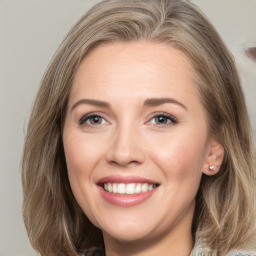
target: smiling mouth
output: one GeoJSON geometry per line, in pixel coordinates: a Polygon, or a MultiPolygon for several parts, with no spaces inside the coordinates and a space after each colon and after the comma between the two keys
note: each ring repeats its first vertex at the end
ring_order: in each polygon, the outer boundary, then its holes
{"type": "Polygon", "coordinates": [[[143,177],[135,176],[112,175],[100,179],[97,183],[99,193],[104,200],[109,203],[119,207],[132,207],[142,203],[152,197],[158,189],[161,184],[157,182],[143,177]]]}
{"type": "Polygon", "coordinates": [[[105,183],[101,184],[102,188],[106,191],[110,193],[124,195],[133,195],[143,193],[150,191],[151,191],[159,186],[158,184],[142,183],[126,183],[128,184],[122,183],[113,183],[107,182],[109,183],[105,183]]]}

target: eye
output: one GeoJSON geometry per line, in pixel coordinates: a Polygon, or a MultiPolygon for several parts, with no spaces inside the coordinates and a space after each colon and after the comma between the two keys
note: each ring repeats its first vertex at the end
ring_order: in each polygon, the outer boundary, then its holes
{"type": "Polygon", "coordinates": [[[149,123],[154,125],[163,126],[167,126],[173,123],[173,124],[177,123],[177,119],[172,116],[168,114],[158,114],[156,115],[151,119],[150,119],[149,123]]]}
{"type": "Polygon", "coordinates": [[[81,125],[94,126],[98,126],[109,123],[101,116],[97,114],[89,114],[84,116],[79,120],[79,124],[81,125]]]}

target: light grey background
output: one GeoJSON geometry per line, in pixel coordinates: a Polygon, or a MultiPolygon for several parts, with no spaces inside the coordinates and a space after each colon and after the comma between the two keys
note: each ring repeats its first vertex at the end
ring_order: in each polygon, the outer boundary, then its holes
{"type": "MultiPolygon", "coordinates": [[[[21,211],[22,203],[22,192],[20,178],[20,165],[24,136],[24,132],[33,100],[42,76],[51,58],[64,36],[83,13],[97,1],[93,0],[46,0],[42,1],[36,0],[0,0],[0,134],[1,138],[0,143],[0,250],[0,256],[30,256],[35,255],[29,244],[22,221],[21,211]]],[[[256,133],[256,63],[248,59],[244,53],[244,48],[249,45],[256,45],[256,0],[191,0],[199,5],[213,23],[234,55],[240,74],[246,97],[251,119],[256,133]]]]}

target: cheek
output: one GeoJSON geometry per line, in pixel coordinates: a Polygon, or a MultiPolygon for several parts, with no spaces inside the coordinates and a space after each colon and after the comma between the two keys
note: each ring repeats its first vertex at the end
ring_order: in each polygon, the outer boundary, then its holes
{"type": "Polygon", "coordinates": [[[150,152],[151,158],[158,166],[160,166],[166,176],[179,176],[184,178],[186,176],[194,176],[201,177],[201,172],[202,166],[204,162],[206,149],[206,136],[197,134],[193,132],[188,132],[183,134],[177,135],[173,135],[168,138],[164,140],[158,140],[157,144],[155,144],[155,150],[150,152]]]}
{"type": "Polygon", "coordinates": [[[74,143],[72,140],[67,141],[69,142],[64,143],[64,148],[67,166],[69,173],[71,172],[75,172],[79,173],[83,168],[83,148],[81,144],[74,143]]]}
{"type": "Polygon", "coordinates": [[[88,140],[83,136],[77,135],[79,136],[75,135],[74,136],[70,136],[66,139],[64,139],[64,148],[67,166],[70,176],[84,176],[88,177],[91,173],[97,163],[100,153],[100,149],[95,145],[97,144],[88,143],[88,140]]]}
{"type": "Polygon", "coordinates": [[[91,210],[91,206],[95,204],[91,196],[94,192],[91,187],[93,180],[93,171],[97,162],[96,152],[98,152],[96,148],[91,147],[81,136],[71,136],[67,137],[63,136],[64,148],[67,166],[70,185],[74,196],[77,202],[80,206],[88,218],[97,226],[97,223],[91,210]]]}
{"type": "Polygon", "coordinates": [[[84,147],[83,143],[80,142],[80,140],[72,137],[65,138],[65,136],[64,135],[63,141],[64,145],[64,149],[67,167],[69,180],[71,187],[75,197],[77,198],[77,194],[78,194],[81,188],[81,184],[83,181],[83,183],[87,181],[90,174],[90,173],[87,168],[86,159],[84,152],[84,147]]]}

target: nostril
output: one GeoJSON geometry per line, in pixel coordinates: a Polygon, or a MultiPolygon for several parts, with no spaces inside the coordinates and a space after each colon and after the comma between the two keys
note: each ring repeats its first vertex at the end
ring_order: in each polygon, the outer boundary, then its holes
{"type": "Polygon", "coordinates": [[[246,51],[246,54],[251,60],[256,61],[256,47],[250,47],[246,48],[245,53],[246,51]]]}

